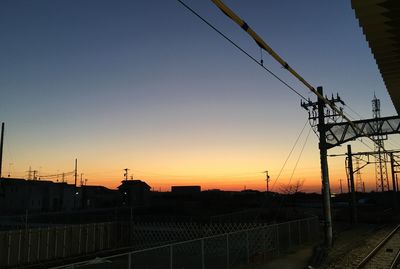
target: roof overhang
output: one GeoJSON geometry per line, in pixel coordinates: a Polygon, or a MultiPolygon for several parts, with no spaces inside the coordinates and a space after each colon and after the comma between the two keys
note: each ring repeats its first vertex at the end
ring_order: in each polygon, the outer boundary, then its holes
{"type": "Polygon", "coordinates": [[[354,10],[368,42],[377,64],[387,89],[397,113],[400,114],[400,0],[352,0],[352,6],[354,10]]]}

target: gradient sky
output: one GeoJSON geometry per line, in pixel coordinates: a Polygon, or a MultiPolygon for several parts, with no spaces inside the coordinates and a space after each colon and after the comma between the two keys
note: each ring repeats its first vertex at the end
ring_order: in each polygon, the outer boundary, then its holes
{"type": "MultiPolygon", "coordinates": [[[[308,125],[279,179],[278,174],[307,118],[307,113],[299,105],[300,99],[223,39],[174,0],[116,0],[52,1],[9,0],[0,2],[0,121],[6,122],[3,176],[25,177],[30,166],[44,175],[73,170],[74,159],[79,158],[79,173],[83,173],[89,184],[99,184],[114,188],[122,179],[124,168],[130,168],[134,177],[144,180],[155,189],[167,190],[174,184],[200,184],[204,189],[215,188],[235,190],[246,188],[265,189],[263,170],[269,170],[276,191],[287,184],[309,129],[308,125]]],[[[277,52],[296,70],[315,86],[323,86],[326,94],[338,92],[349,107],[359,114],[346,110],[354,118],[371,118],[371,102],[374,92],[382,102],[382,116],[394,115],[395,111],[349,1],[325,1],[261,0],[241,1],[225,0],[227,4],[234,10],[277,52]]],[[[242,30],[220,12],[210,1],[186,0],[188,4],[254,56],[260,58],[260,49],[242,30]]],[[[312,131],[292,180],[304,180],[304,190],[320,191],[319,155],[316,136],[312,131]]],[[[307,97],[315,98],[264,52],[264,64],[307,97]]],[[[332,190],[337,191],[339,178],[345,178],[344,158],[329,159],[332,190]]],[[[374,186],[373,168],[361,174],[370,188],[374,186]]],[[[400,141],[397,136],[388,141],[387,148],[399,148],[400,141]]],[[[370,149],[358,142],[354,142],[354,151],[370,149]]],[[[347,149],[343,146],[329,153],[344,153],[347,149]]]]}

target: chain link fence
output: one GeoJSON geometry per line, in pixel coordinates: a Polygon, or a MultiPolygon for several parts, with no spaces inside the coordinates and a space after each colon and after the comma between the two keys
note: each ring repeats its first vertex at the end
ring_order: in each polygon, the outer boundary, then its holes
{"type": "Polygon", "coordinates": [[[116,248],[129,244],[129,238],[123,234],[129,229],[121,223],[91,223],[93,224],[71,225],[56,226],[43,228],[32,228],[0,232],[0,268],[5,268],[20,265],[34,264],[40,262],[70,257],[79,256],[89,253],[93,253],[100,250],[116,248]]]}
{"type": "Polygon", "coordinates": [[[94,259],[89,261],[72,264],[66,266],[54,267],[60,269],[78,268],[85,269],[104,269],[109,268],[134,269],[138,268],[155,269],[205,269],[236,268],[241,265],[262,262],[276,257],[292,248],[307,243],[317,243],[319,240],[319,222],[316,217],[259,227],[196,239],[135,251],[133,251],[122,254],[94,259]]]}
{"type": "Polygon", "coordinates": [[[92,255],[100,251],[104,251],[122,248],[137,249],[141,249],[183,241],[257,227],[260,227],[261,223],[227,223],[217,224],[158,222],[107,222],[103,223],[94,223],[75,225],[64,225],[35,228],[27,228],[18,230],[0,231],[0,268],[5,268],[20,265],[38,264],[49,261],[92,255]]]}

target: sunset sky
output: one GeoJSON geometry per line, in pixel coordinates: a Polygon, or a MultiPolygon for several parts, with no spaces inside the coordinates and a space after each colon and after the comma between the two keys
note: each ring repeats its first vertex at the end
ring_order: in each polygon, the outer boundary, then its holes
{"type": "MultiPolygon", "coordinates": [[[[226,190],[265,189],[265,175],[261,172],[268,170],[275,190],[279,191],[289,180],[310,128],[308,123],[279,178],[279,173],[308,117],[298,97],[189,12],[175,0],[73,0],[8,0],[0,2],[0,121],[6,123],[3,176],[26,177],[29,166],[43,175],[73,171],[75,158],[79,159],[79,173],[83,173],[89,184],[115,188],[123,178],[124,168],[129,168],[134,178],[143,180],[156,190],[169,190],[171,185],[201,185],[203,189],[217,188],[226,190]]],[[[234,10],[276,51],[296,70],[315,86],[322,86],[328,95],[337,92],[351,109],[345,106],[345,111],[355,119],[372,117],[371,103],[374,93],[381,101],[382,116],[395,115],[395,111],[364,36],[348,0],[330,1],[257,0],[245,1],[225,0],[226,4],[234,10]]],[[[260,58],[260,49],[242,30],[225,16],[208,0],[185,0],[188,4],[256,58],[260,58]]],[[[291,181],[304,180],[304,190],[319,192],[321,187],[317,136],[311,131],[291,181]]],[[[294,79],[268,55],[263,53],[264,64],[305,96],[315,100],[314,96],[294,79]]],[[[338,191],[338,181],[346,178],[343,157],[329,158],[332,191],[338,191]]],[[[371,165],[361,173],[369,190],[375,187],[374,171],[371,165]]],[[[400,141],[397,134],[386,141],[387,149],[399,149],[400,141]]],[[[370,151],[366,145],[356,141],[351,143],[354,151],[370,151]]],[[[328,153],[346,153],[345,145],[328,153]]],[[[366,137],[363,142],[373,148],[366,137]]]]}

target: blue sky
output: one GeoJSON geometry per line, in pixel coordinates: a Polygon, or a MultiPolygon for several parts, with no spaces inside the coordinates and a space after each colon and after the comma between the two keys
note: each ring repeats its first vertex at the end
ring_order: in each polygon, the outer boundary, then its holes
{"type": "MultiPolygon", "coordinates": [[[[269,166],[275,177],[308,115],[299,105],[299,98],[265,72],[181,6],[177,1],[104,1],[25,1],[13,0],[0,3],[0,120],[6,122],[6,145],[4,171],[11,169],[14,176],[23,176],[29,166],[48,172],[72,170],[74,157],[79,157],[82,170],[95,184],[105,184],[123,175],[122,169],[129,166],[136,175],[149,180],[154,186],[172,184],[176,178],[182,177],[190,181],[213,177],[219,180],[221,186],[231,186],[228,179],[249,172],[249,179],[235,180],[237,186],[247,184],[256,186],[258,173],[269,166]],[[254,184],[242,183],[254,179],[254,184]]],[[[366,118],[371,117],[371,100],[375,91],[382,104],[382,115],[393,115],[395,112],[367,43],[355,17],[349,1],[301,1],[253,1],[226,1],[257,33],[295,69],[315,86],[323,85],[327,94],[338,92],[349,106],[366,118]]],[[[209,1],[187,1],[186,2],[255,57],[260,58],[259,48],[244,32],[226,17],[209,1]]],[[[306,172],[309,167],[318,176],[318,154],[315,134],[307,144],[305,161],[298,166],[306,172]]],[[[314,97],[264,52],[264,64],[306,96],[314,97]]],[[[342,161],[336,167],[344,170],[342,161]]]]}

